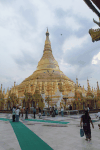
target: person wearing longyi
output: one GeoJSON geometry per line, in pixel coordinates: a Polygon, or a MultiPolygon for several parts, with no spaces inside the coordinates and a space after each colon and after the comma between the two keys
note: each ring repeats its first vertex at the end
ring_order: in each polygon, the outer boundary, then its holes
{"type": "Polygon", "coordinates": [[[86,138],[85,140],[88,141],[88,139],[91,140],[91,133],[90,122],[91,122],[93,129],[94,127],[94,126],[92,122],[91,117],[90,118],[88,110],[85,110],[85,114],[81,116],[80,126],[82,126],[82,121],[83,123],[83,128],[86,138]]]}

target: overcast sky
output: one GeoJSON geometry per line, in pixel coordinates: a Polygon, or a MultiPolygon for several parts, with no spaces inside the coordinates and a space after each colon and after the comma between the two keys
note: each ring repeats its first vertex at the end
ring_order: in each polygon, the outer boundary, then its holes
{"type": "Polygon", "coordinates": [[[84,2],[83,0],[35,0],[37,1],[31,0],[0,0],[0,81],[3,85],[3,88],[12,87],[15,80],[16,84],[20,84],[23,80],[32,74],[36,69],[37,65],[43,54],[44,45],[46,37],[45,33],[48,27],[53,55],[58,62],[61,71],[67,76],[75,82],[76,82],[76,76],[78,77],[79,83],[87,89],[87,76],[90,81],[90,86],[96,88],[97,84],[96,85],[97,80],[100,84],[100,41],[93,43],[89,34],[88,33],[89,29],[94,28],[92,29],[96,29],[99,27],[93,23],[93,18],[98,21],[99,20],[95,13],[92,12],[84,2]]]}

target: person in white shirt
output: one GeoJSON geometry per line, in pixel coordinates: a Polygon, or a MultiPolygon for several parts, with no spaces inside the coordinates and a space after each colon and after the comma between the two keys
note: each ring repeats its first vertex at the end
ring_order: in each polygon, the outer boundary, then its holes
{"type": "Polygon", "coordinates": [[[19,122],[19,109],[17,105],[16,112],[16,122],[19,122]]]}

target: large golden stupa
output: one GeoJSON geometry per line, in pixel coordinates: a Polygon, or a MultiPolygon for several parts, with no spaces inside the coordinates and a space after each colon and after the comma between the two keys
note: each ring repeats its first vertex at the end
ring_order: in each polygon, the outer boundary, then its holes
{"type": "Polygon", "coordinates": [[[87,80],[87,90],[84,89],[84,84],[82,88],[80,84],[78,84],[78,78],[76,78],[76,84],[63,73],[60,69],[58,63],[55,59],[52,53],[51,44],[49,38],[49,33],[47,28],[46,37],[44,48],[43,55],[39,62],[38,63],[36,71],[34,71],[32,75],[31,75],[27,78],[20,84],[16,86],[14,81],[14,85],[9,91],[8,87],[6,94],[4,89],[3,93],[2,90],[2,84],[1,86],[0,93],[1,91],[0,97],[1,99],[0,104],[0,108],[2,109],[6,109],[8,110],[14,106],[12,105],[16,105],[18,104],[23,107],[30,107],[36,106],[37,108],[41,106],[42,108],[56,105],[58,108],[62,106],[66,109],[66,105],[72,105],[72,109],[83,109],[88,106],[91,108],[99,108],[100,106],[100,90],[97,81],[97,90],[93,90],[92,86],[92,91],[89,84],[89,80],[87,80]]]}
{"type": "MultiPolygon", "coordinates": [[[[64,74],[60,69],[58,63],[55,59],[52,53],[51,44],[49,38],[49,33],[47,28],[46,37],[44,48],[43,55],[38,64],[36,71],[34,71],[32,75],[31,75],[27,78],[20,84],[17,87],[16,85],[16,90],[18,90],[18,97],[22,97],[24,96],[25,88],[26,90],[26,91],[31,93],[34,94],[37,85],[41,94],[42,94],[44,89],[45,99],[47,96],[51,97],[52,101],[52,103],[56,103],[59,99],[57,99],[57,91],[58,89],[60,93],[61,91],[63,95],[67,95],[72,89],[73,92],[75,83],[64,74]]],[[[13,89],[12,87],[12,91],[13,93],[13,89]]]]}

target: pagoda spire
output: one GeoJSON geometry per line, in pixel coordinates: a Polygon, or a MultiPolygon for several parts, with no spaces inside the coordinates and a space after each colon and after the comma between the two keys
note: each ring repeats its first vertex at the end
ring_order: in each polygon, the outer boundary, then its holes
{"type": "Polygon", "coordinates": [[[76,84],[78,87],[78,78],[76,76],[76,84]]]}
{"type": "Polygon", "coordinates": [[[51,69],[52,70],[60,70],[59,67],[58,63],[55,59],[52,53],[51,44],[49,38],[49,34],[48,29],[47,27],[46,38],[44,48],[43,55],[39,62],[38,63],[37,70],[45,70],[43,69],[47,70],[51,69]]]}
{"type": "Polygon", "coordinates": [[[44,53],[46,51],[51,51],[52,53],[51,47],[51,43],[49,39],[49,34],[48,29],[47,27],[46,37],[44,49],[44,53]]]}
{"type": "Polygon", "coordinates": [[[97,90],[98,88],[98,80],[97,82],[97,90]]]}
{"type": "Polygon", "coordinates": [[[2,83],[1,85],[1,92],[2,90],[2,83]]]}

